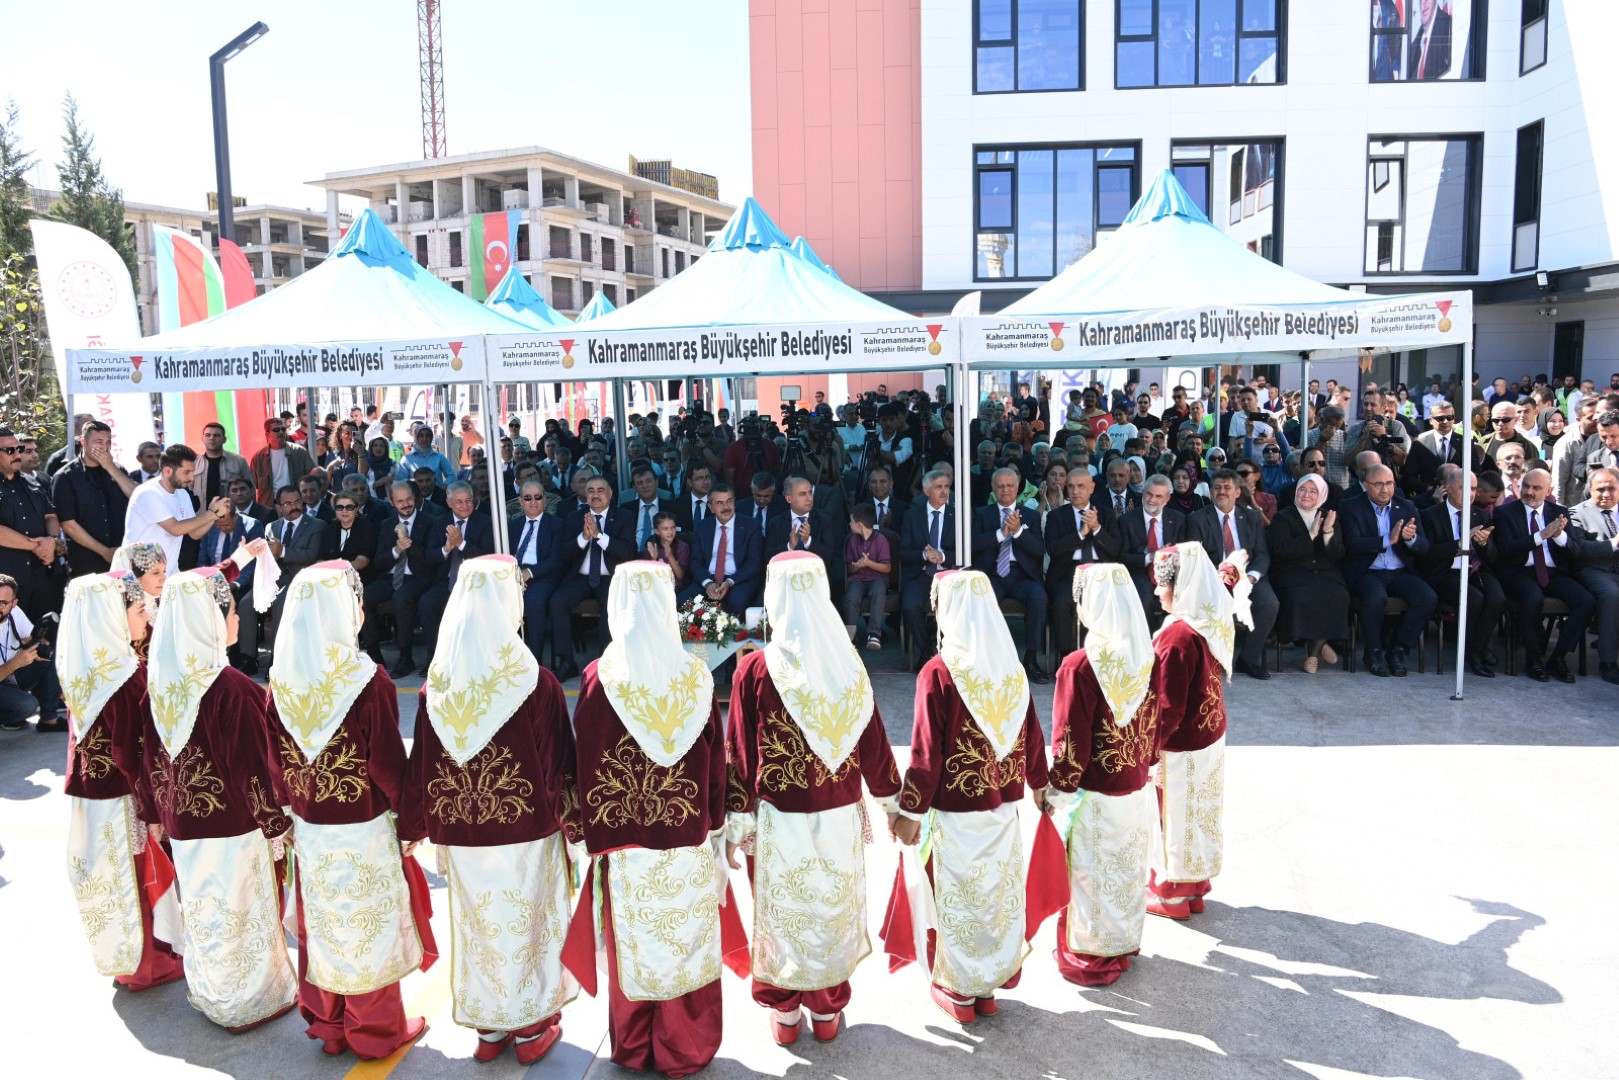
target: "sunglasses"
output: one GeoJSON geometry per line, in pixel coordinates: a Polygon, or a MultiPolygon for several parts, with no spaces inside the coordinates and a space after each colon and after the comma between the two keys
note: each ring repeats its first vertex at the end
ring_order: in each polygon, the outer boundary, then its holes
{"type": "Polygon", "coordinates": [[[1516,421],[1515,416],[1510,418],[1492,418],[1491,423],[1493,425],[1503,425],[1512,423],[1516,421]]]}
{"type": "Polygon", "coordinates": [[[1437,415],[1432,417],[1433,423],[1454,423],[1455,417],[1452,415],[1437,415]]]}
{"type": "Polygon", "coordinates": [[[1324,459],[1315,459],[1304,462],[1304,466],[1307,468],[1324,468],[1324,459]]]}
{"type": "Polygon", "coordinates": [[[339,512],[346,511],[355,511],[357,508],[355,504],[349,503],[338,503],[334,505],[334,509],[339,512]]]}
{"type": "Polygon", "coordinates": [[[544,502],[545,496],[541,495],[522,495],[519,501],[526,502],[544,502]]]}
{"type": "Polygon", "coordinates": [[[17,455],[22,452],[22,448],[17,446],[13,446],[9,447],[0,447],[0,452],[9,455],[17,455]]]}

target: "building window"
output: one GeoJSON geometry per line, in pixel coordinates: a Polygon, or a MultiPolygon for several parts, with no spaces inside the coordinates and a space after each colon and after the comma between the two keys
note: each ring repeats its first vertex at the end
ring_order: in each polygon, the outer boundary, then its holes
{"type": "Polygon", "coordinates": [[[553,276],[551,280],[551,305],[558,310],[576,310],[573,300],[573,288],[572,279],[553,276]]]}
{"type": "Polygon", "coordinates": [[[581,281],[581,303],[588,306],[592,299],[595,291],[595,287],[594,283],[588,280],[581,281]]]}
{"type": "Polygon", "coordinates": [[[591,234],[581,232],[579,237],[580,243],[580,260],[586,262],[594,262],[593,245],[593,238],[591,234]]]}
{"type": "Polygon", "coordinates": [[[1541,197],[1543,140],[1543,120],[1519,129],[1517,133],[1513,209],[1512,271],[1519,272],[1534,269],[1538,262],[1538,231],[1541,197]]]}
{"type": "Polygon", "coordinates": [[[636,298],[637,293],[636,289],[627,287],[625,290],[625,304],[633,303],[636,298]]]}
{"type": "Polygon", "coordinates": [[[609,283],[604,283],[601,288],[603,293],[608,301],[616,307],[618,303],[617,287],[613,284],[609,283]]]}
{"type": "Polygon", "coordinates": [[[1072,91],[1083,89],[1082,66],[1083,44],[1083,11],[1081,0],[975,0],[974,91],[979,94],[1017,92],[1072,91]]]}
{"type": "Polygon", "coordinates": [[[616,269],[616,246],[613,240],[605,237],[601,240],[602,269],[612,271],[616,269]]]}
{"type": "Polygon", "coordinates": [[[670,252],[668,248],[660,248],[662,276],[666,278],[670,276],[670,252]]]}
{"type": "Polygon", "coordinates": [[[524,262],[531,260],[530,245],[530,224],[524,223],[518,226],[516,241],[516,260],[524,262]]]}
{"type": "Polygon", "coordinates": [[[676,251],[674,255],[674,266],[676,274],[682,273],[686,268],[686,258],[685,253],[676,251]]]}
{"type": "Polygon", "coordinates": [[[1369,144],[1366,215],[1365,273],[1476,273],[1482,136],[1460,136],[1413,138],[1373,136],[1369,144]]]}
{"type": "Polygon", "coordinates": [[[1139,154],[1137,144],[1098,146],[1024,146],[1008,148],[975,148],[975,280],[1020,279],[1047,280],[1090,251],[1099,239],[1120,225],[1140,192],[1139,154]]]}
{"type": "Polygon", "coordinates": [[[1408,81],[1471,80],[1484,78],[1484,43],[1487,14],[1484,0],[1371,0],[1370,79],[1374,82],[1408,81]]]}
{"type": "Polygon", "coordinates": [[[1548,15],[1549,11],[1549,0],[1522,0],[1522,11],[1520,41],[1520,74],[1526,74],[1544,65],[1546,61],[1548,15]]]}
{"type": "Polygon", "coordinates": [[[429,266],[428,243],[428,238],[426,234],[418,234],[415,238],[415,259],[420,266],[425,267],[429,266]]]}
{"type": "Polygon", "coordinates": [[[451,286],[458,292],[465,293],[465,281],[462,279],[457,279],[450,282],[451,286]]]}
{"type": "Polygon", "coordinates": [[[449,266],[454,267],[460,267],[464,265],[462,242],[462,231],[454,230],[449,233],[450,259],[449,266]]]}
{"type": "Polygon", "coordinates": [[[1117,0],[1115,85],[1120,88],[1214,85],[1272,84],[1285,82],[1283,47],[1286,0],[1117,0]]]}
{"type": "Polygon", "coordinates": [[[1214,225],[1268,259],[1280,263],[1282,144],[1280,140],[1232,144],[1173,143],[1171,159],[1173,174],[1214,225]]]}

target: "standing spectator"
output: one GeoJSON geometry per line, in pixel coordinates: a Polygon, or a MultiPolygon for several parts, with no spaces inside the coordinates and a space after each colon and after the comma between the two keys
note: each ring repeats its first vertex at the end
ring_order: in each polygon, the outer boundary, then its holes
{"type": "Polygon", "coordinates": [[[252,475],[248,461],[243,456],[223,449],[228,435],[225,428],[219,422],[212,422],[204,426],[202,434],[204,450],[196,462],[191,489],[203,505],[212,505],[215,499],[229,495],[229,482],[238,477],[251,481],[252,475]]]}
{"type": "Polygon", "coordinates": [[[302,447],[288,444],[286,420],[272,417],[264,422],[266,446],[257,451],[251,460],[250,467],[258,502],[266,506],[276,503],[276,494],[281,488],[291,485],[315,468],[315,463],[309,452],[302,447]]]}
{"type": "Polygon", "coordinates": [[[918,672],[932,654],[924,628],[931,609],[931,592],[934,576],[956,564],[955,533],[955,507],[951,501],[951,479],[948,473],[935,468],[924,475],[922,485],[924,502],[904,519],[900,536],[899,554],[901,563],[901,614],[904,627],[915,651],[913,667],[918,672]]]}
{"type": "Polygon", "coordinates": [[[527,455],[532,452],[532,445],[527,437],[521,434],[522,422],[520,417],[513,415],[508,422],[509,437],[514,453],[527,455]]]}
{"type": "Polygon", "coordinates": [[[1324,477],[1330,485],[1343,492],[1351,486],[1349,472],[1346,462],[1347,438],[1344,428],[1345,414],[1341,406],[1329,405],[1321,408],[1318,413],[1318,427],[1310,430],[1306,443],[1307,447],[1320,447],[1325,463],[1324,477]]]}
{"type": "Polygon", "coordinates": [[[111,427],[91,419],[83,427],[79,438],[80,450],[55,476],[51,485],[52,500],[67,541],[69,565],[74,576],[109,571],[115,549],[122,545],[128,503],[136,485],[113,461],[111,455],[111,427]]]}
{"type": "Polygon", "coordinates": [[[155,442],[147,441],[140,444],[136,452],[138,465],[135,469],[129,470],[128,474],[137,485],[158,477],[160,469],[160,458],[164,447],[155,442]]]}
{"type": "Polygon", "coordinates": [[[188,539],[198,539],[214,528],[217,521],[229,513],[229,500],[221,497],[210,503],[201,514],[193,502],[190,490],[196,459],[195,451],[182,444],[173,444],[161,455],[159,475],[138,485],[129,500],[124,531],[124,543],[155,543],[163,547],[170,569],[179,568],[182,543],[188,539]]]}
{"type": "MultiPolygon", "coordinates": [[[[54,452],[46,461],[45,472],[47,478],[54,479],[55,475],[77,458],[81,448],[79,438],[69,438],[63,447],[54,452]]],[[[81,433],[85,425],[95,419],[91,414],[80,413],[73,416],[70,431],[74,433],[81,433]]]]}
{"type": "Polygon", "coordinates": [[[754,490],[753,483],[756,473],[762,472],[774,475],[780,468],[780,452],[775,443],[765,437],[763,420],[755,415],[741,421],[741,438],[727,447],[723,456],[722,465],[728,486],[737,492],[754,490]]]}
{"type": "Polygon", "coordinates": [[[20,730],[26,727],[26,716],[38,712],[38,733],[65,733],[69,729],[61,716],[63,705],[54,662],[39,655],[39,643],[33,639],[35,624],[19,604],[18,582],[9,575],[0,574],[0,729],[20,730]]]}
{"type": "Polygon", "coordinates": [[[481,448],[484,444],[484,437],[475,428],[473,418],[469,415],[463,415],[460,420],[461,439],[458,440],[462,446],[459,455],[454,458],[463,468],[472,464],[471,453],[474,448],[481,448]]]}
{"type": "Polygon", "coordinates": [[[859,616],[863,603],[869,602],[869,616],[866,623],[866,649],[874,651],[881,650],[888,580],[892,569],[892,558],[887,539],[877,529],[876,515],[870,505],[860,504],[851,512],[850,527],[851,533],[847,540],[844,555],[847,566],[847,577],[842,609],[844,624],[854,629],[858,640],[859,616]]]}
{"type": "Polygon", "coordinates": [[[434,486],[444,488],[456,481],[456,472],[449,459],[433,448],[433,434],[430,426],[422,425],[416,429],[411,449],[400,461],[395,470],[395,480],[410,481],[418,469],[428,469],[432,474],[434,486]]]}

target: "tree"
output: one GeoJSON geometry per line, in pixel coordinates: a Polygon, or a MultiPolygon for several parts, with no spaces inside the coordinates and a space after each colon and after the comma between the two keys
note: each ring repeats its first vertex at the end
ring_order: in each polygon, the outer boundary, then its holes
{"type": "Polygon", "coordinates": [[[46,339],[41,291],[36,270],[29,266],[21,253],[12,251],[0,265],[0,422],[21,434],[27,433],[37,439],[43,455],[64,444],[66,423],[65,411],[46,339]]]}
{"type": "Polygon", "coordinates": [[[32,236],[26,225],[31,213],[30,187],[25,174],[32,163],[32,156],[22,149],[18,135],[19,113],[14,100],[8,100],[0,124],[0,266],[12,252],[22,254],[32,266],[32,236]]]}
{"type": "Polygon", "coordinates": [[[94,137],[80,124],[76,100],[69,94],[64,100],[63,113],[66,130],[63,137],[64,158],[57,168],[62,196],[51,208],[50,217],[86,229],[101,237],[118,252],[126,264],[132,281],[138,280],[138,264],[133,234],[126,228],[122,191],[110,186],[102,172],[100,160],[95,156],[94,137]]]}

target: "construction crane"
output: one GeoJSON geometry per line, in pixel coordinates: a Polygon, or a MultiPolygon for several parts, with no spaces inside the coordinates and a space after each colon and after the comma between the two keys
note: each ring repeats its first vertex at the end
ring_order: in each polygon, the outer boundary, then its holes
{"type": "Polygon", "coordinates": [[[417,0],[419,65],[422,133],[422,154],[424,158],[446,157],[446,140],[440,0],[417,0]]]}

